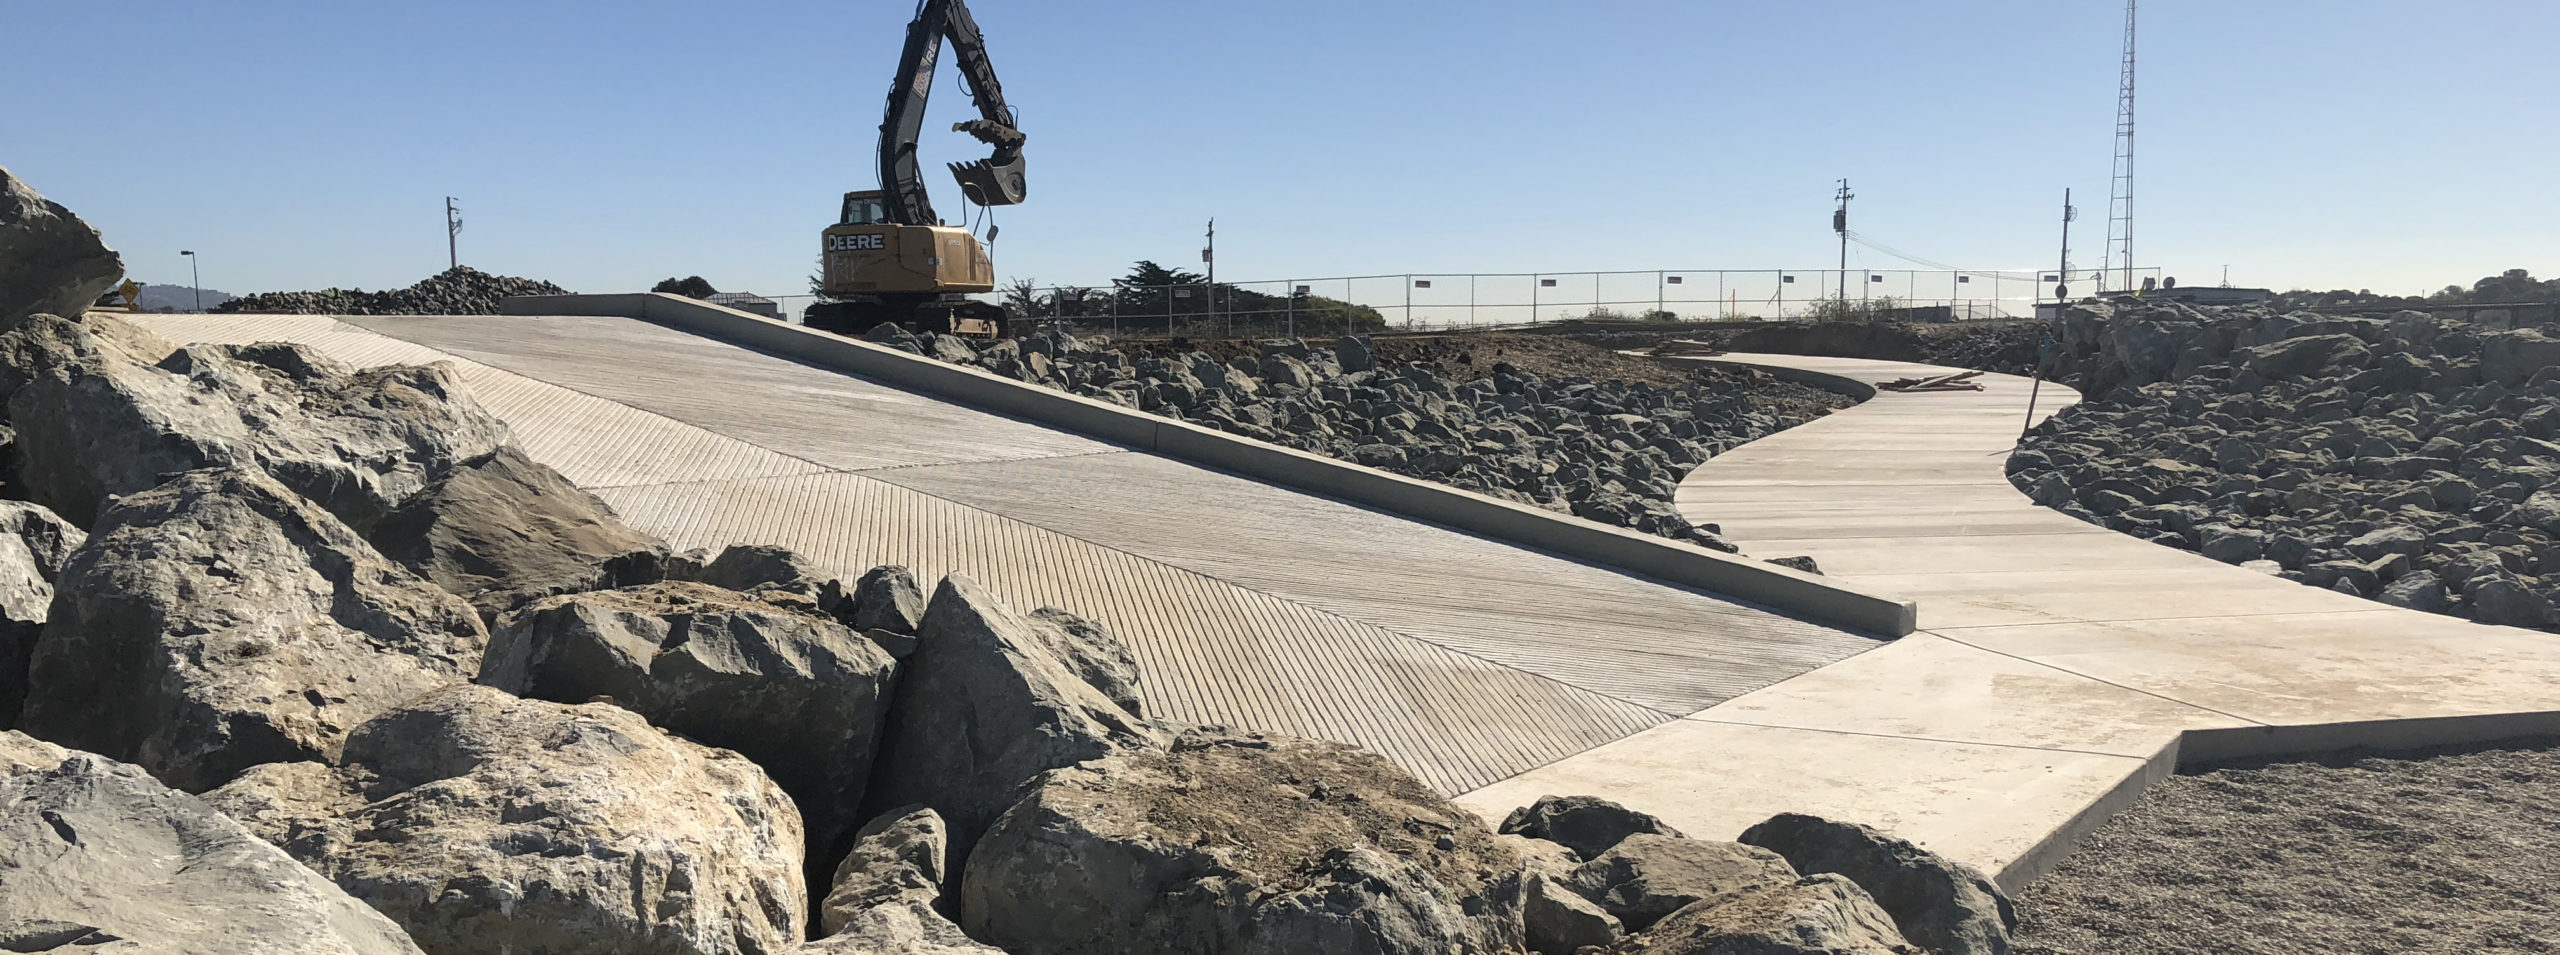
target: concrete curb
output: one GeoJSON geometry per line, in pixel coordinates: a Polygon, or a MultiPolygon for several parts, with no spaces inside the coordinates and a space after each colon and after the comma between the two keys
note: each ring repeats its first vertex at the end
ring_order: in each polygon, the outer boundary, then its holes
{"type": "Polygon", "coordinates": [[[636,318],[826,368],[867,377],[971,406],[1155,453],[1672,583],[1743,599],[1819,622],[1894,638],[1916,630],[1917,604],[1853,588],[1822,577],[1343,462],[873,344],[659,292],[632,294],[508,297],[502,314],[608,316],[636,318]]]}
{"type": "Polygon", "coordinates": [[[1683,359],[1732,369],[1756,371],[1768,374],[1779,379],[1821,388],[1843,394],[1862,402],[1873,399],[1880,391],[1871,383],[1841,375],[1777,365],[1768,365],[1709,356],[1674,356],[1683,359]]]}
{"type": "Polygon", "coordinates": [[[2088,834],[2134,802],[2152,785],[2173,774],[2210,770],[2220,764],[2258,760],[2308,759],[2342,751],[2365,750],[2385,754],[2437,747],[2506,742],[2560,736],[2560,710],[2285,725],[2251,725],[2184,729],[2134,772],[2005,866],[1993,879],[2006,891],[2015,894],[2059,864],[2088,834]]]}

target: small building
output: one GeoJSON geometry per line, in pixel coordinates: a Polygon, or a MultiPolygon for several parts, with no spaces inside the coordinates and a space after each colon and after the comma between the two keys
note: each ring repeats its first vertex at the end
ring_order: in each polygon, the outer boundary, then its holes
{"type": "Polygon", "coordinates": [[[751,293],[739,292],[723,292],[714,294],[705,299],[707,303],[747,312],[780,321],[784,316],[778,302],[751,293]]]}

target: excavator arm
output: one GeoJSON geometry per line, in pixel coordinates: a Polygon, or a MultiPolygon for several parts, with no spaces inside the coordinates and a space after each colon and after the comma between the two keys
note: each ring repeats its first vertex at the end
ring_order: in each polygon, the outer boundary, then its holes
{"type": "Polygon", "coordinates": [[[956,124],[953,131],[967,132],[995,150],[988,159],[948,164],[967,199],[982,206],[1015,205],[1025,198],[1023,139],[987,54],[982,35],[963,0],[920,0],[908,34],[895,84],[889,93],[879,146],[879,172],[890,220],[903,225],[939,225],[921,176],[917,144],[944,40],[949,39],[963,77],[981,118],[956,124]]]}

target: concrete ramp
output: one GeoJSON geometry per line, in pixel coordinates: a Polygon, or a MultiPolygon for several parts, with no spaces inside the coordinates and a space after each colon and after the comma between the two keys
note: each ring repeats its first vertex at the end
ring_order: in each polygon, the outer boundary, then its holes
{"type": "Polygon", "coordinates": [[[1395,759],[1444,792],[1462,793],[1583,752],[1879,645],[1876,640],[1747,604],[1147,454],[632,319],[601,317],[148,316],[147,323],[174,339],[199,342],[298,341],[357,365],[453,360],[478,398],[511,424],[528,452],[614,504],[631,522],[685,547],[764,542],[792,547],[842,574],[896,562],[927,578],[965,572],[1025,608],[1054,604],[1094,618],[1126,636],[1141,659],[1149,705],[1168,718],[1328,738],[1364,745],[1395,759]]]}

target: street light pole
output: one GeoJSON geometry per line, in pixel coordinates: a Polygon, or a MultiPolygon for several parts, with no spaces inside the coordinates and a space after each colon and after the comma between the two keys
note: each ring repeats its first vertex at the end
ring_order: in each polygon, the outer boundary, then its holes
{"type": "Polygon", "coordinates": [[[446,210],[448,233],[449,261],[449,270],[458,268],[458,233],[462,227],[454,197],[446,197],[446,210]]]}
{"type": "Polygon", "coordinates": [[[196,313],[202,313],[200,270],[197,264],[199,260],[193,250],[182,250],[181,255],[190,259],[192,289],[196,313]]]}

